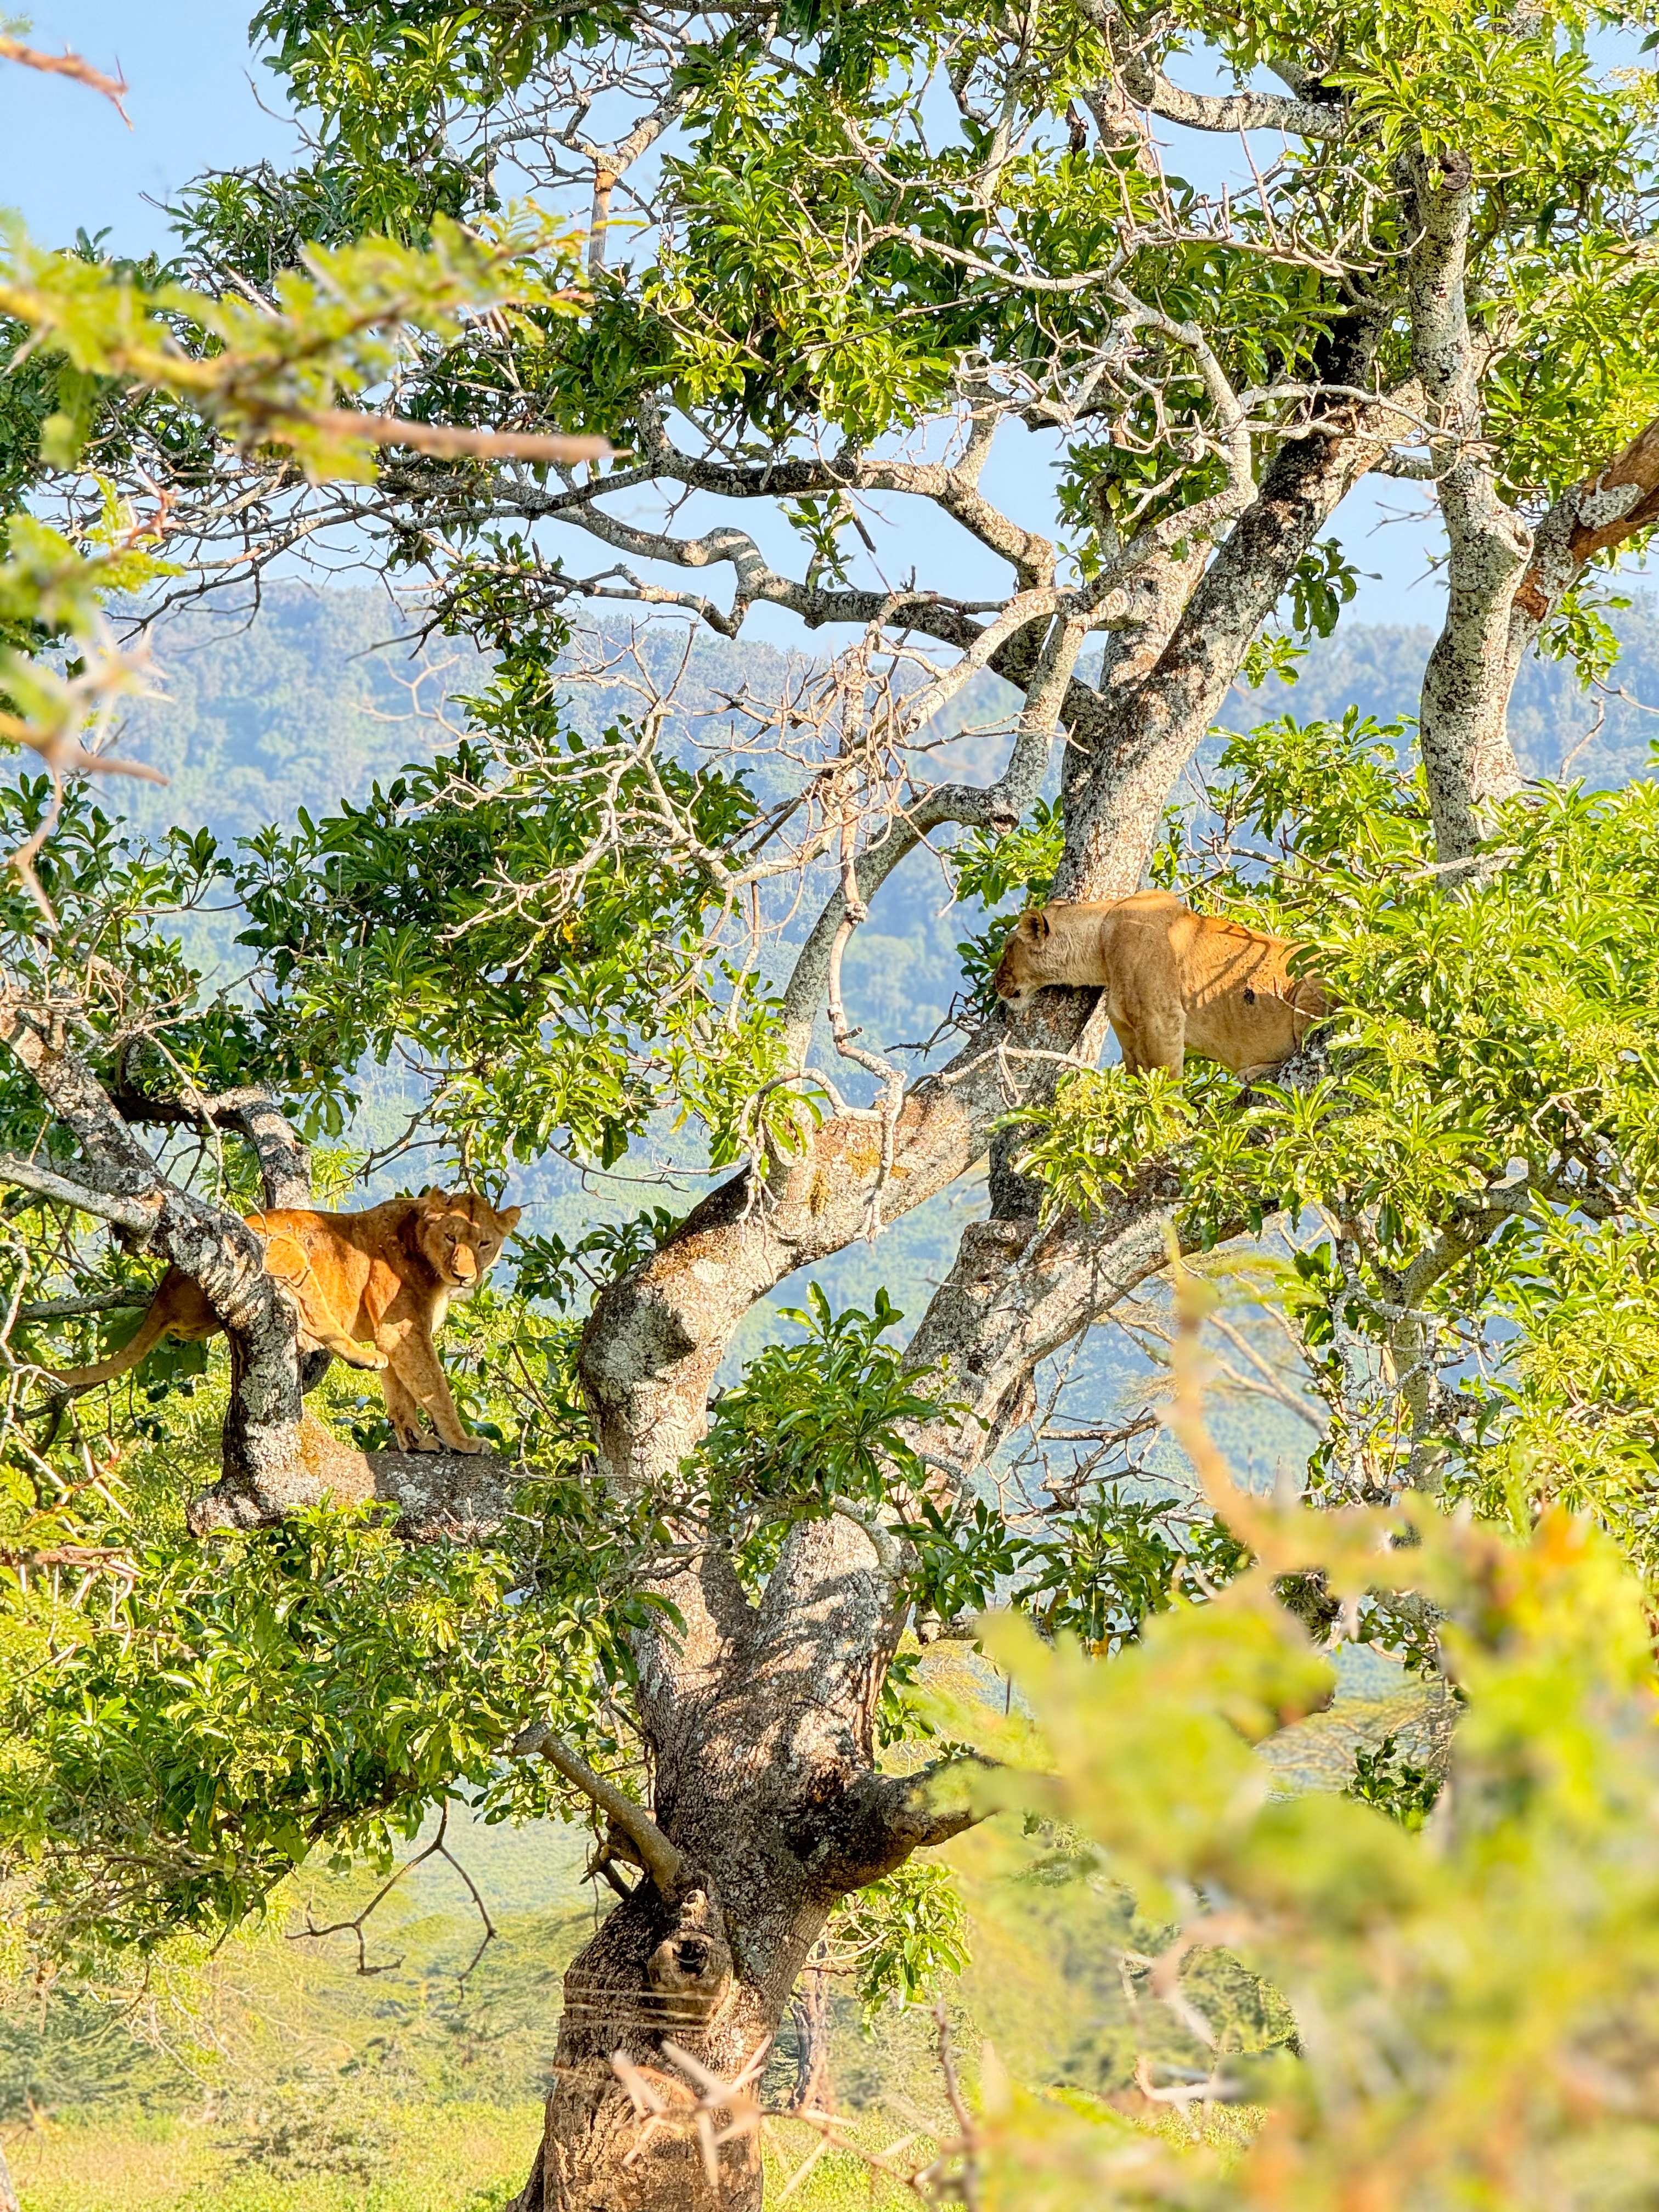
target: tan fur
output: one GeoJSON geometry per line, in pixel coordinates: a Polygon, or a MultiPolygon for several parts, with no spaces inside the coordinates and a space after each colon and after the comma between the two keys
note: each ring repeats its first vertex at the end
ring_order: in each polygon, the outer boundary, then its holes
{"type": "Polygon", "coordinates": [[[1235,922],[1198,915],[1167,892],[1152,890],[1105,903],[1055,902],[1022,916],[1009,936],[993,982],[998,995],[1018,1006],[1046,984],[1099,986],[1127,1070],[1161,1068],[1180,1074],[1188,1052],[1208,1058],[1247,1078],[1273,1072],[1300,1047],[1310,1027],[1329,1012],[1326,990],[1317,978],[1290,973],[1294,945],[1235,922]]]}
{"type": "MultiPolygon", "coordinates": [[[[295,1303],[301,1350],[325,1348],[359,1367],[378,1369],[393,1431],[403,1449],[478,1451],[487,1447],[463,1428],[432,1343],[451,1297],[474,1289],[496,1258],[521,1212],[515,1206],[498,1213],[478,1193],[430,1190],[417,1199],[394,1200],[358,1213],[290,1209],[251,1214],[247,1221],[266,1241],[266,1267],[295,1303]],[[422,1414],[429,1417],[437,1438],[422,1428],[422,1414]]],[[[195,1281],[170,1268],[133,1339],[119,1353],[96,1367],[60,1374],[57,1381],[73,1389],[106,1382],[136,1366],[165,1335],[196,1340],[217,1334],[222,1325],[195,1281]]]]}

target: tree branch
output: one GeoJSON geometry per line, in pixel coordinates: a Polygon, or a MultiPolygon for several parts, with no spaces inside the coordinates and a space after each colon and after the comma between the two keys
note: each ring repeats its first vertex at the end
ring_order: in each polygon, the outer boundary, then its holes
{"type": "MultiPolygon", "coordinates": [[[[1260,487],[1188,598],[1152,665],[1102,704],[1091,720],[1076,725],[1064,769],[1067,842],[1054,895],[1065,899],[1098,899],[1128,895],[1139,888],[1169,793],[1214,720],[1250,641],[1277,605],[1300,560],[1348,490],[1389,447],[1394,418],[1390,403],[1381,395],[1374,404],[1343,399],[1317,416],[1325,434],[1284,443],[1264,472],[1260,487]]],[[[1349,387],[1364,384],[1378,334],[1376,324],[1351,326],[1326,349],[1333,381],[1349,387]]]]}
{"type": "Polygon", "coordinates": [[[976,1753],[965,1753],[933,1762],[912,1775],[901,1777],[867,1772],[857,1778],[822,1820],[810,1843],[803,1839],[802,1854],[820,1869],[820,1879],[835,1894],[845,1894],[870,1884],[904,1863],[915,1850],[941,1845],[986,1818],[994,1807],[976,1808],[968,1783],[974,1775],[999,1772],[997,1763],[976,1753]]]}
{"type": "MultiPolygon", "coordinates": [[[[1231,134],[1255,130],[1279,131],[1287,136],[1322,141],[1340,136],[1347,120],[1341,107],[1306,99],[1248,91],[1229,95],[1201,95],[1176,88],[1146,57],[1143,43],[1127,24],[1115,0],[1078,0],[1081,13],[1107,36],[1130,99],[1164,119],[1199,130],[1231,134]]],[[[1104,87],[1102,96],[1109,105],[1117,88],[1104,87]]],[[[1283,82],[1293,81],[1275,67],[1283,82]]]]}
{"type": "Polygon", "coordinates": [[[1126,71],[1126,87],[1135,101],[1165,120],[1201,131],[1232,135],[1261,129],[1310,140],[1328,140],[1341,136],[1347,120],[1341,109],[1282,95],[1247,91],[1228,95],[1201,95],[1176,86],[1159,70],[1147,69],[1144,73],[1126,71]]]}
{"type": "Polygon", "coordinates": [[[105,1311],[134,1310],[147,1307],[155,1295],[154,1286],[136,1285],[131,1288],[85,1293],[21,1304],[17,1310],[16,1320],[21,1323],[36,1323],[76,1317],[105,1311]]]}
{"type": "Polygon", "coordinates": [[[1419,736],[1439,860],[1466,858],[1483,836],[1483,807],[1519,788],[1520,779],[1504,727],[1510,687],[1510,635],[1511,603],[1533,546],[1525,522],[1498,496],[1495,475],[1483,446],[1478,364],[1468,315],[1465,281],[1473,195],[1471,162],[1462,153],[1443,149],[1437,155],[1413,155],[1403,164],[1408,214],[1416,232],[1407,260],[1413,365],[1437,432],[1431,443],[1439,501],[1449,539],[1448,602],[1443,624],[1425,669],[1420,701],[1419,736]]]}
{"type": "Polygon", "coordinates": [[[232,1128],[246,1139],[258,1159],[267,1209],[306,1209],[313,1204],[309,1152],[270,1093],[261,1086],[246,1086],[209,1096],[187,1089],[179,1099],[157,1098],[124,1081],[110,1093],[112,1103],[125,1121],[141,1125],[232,1128]]]}
{"type": "Polygon", "coordinates": [[[157,1227],[160,1211],[159,1200],[150,1201],[98,1190],[40,1167],[15,1154],[0,1153],[0,1182],[10,1183],[113,1224],[147,1242],[157,1227]]]}
{"type": "Polygon", "coordinates": [[[665,1900],[675,1898],[686,1871],[686,1859],[642,1807],[617,1786],[596,1773],[543,1722],[523,1731],[507,1749],[511,1757],[540,1756],[589,1797],[638,1850],[641,1866],[665,1900]]]}
{"type": "MultiPolygon", "coordinates": [[[[1007,766],[1000,780],[988,787],[945,785],[934,787],[902,817],[889,822],[881,838],[865,847],[851,865],[859,903],[866,907],[893,869],[932,830],[946,823],[974,824],[1003,834],[1018,824],[1040,793],[1057,732],[1073,690],[1073,675],[1087,624],[1061,618],[1050,623],[1033,670],[1007,766]]],[[[830,896],[797,957],[783,1000],[787,1066],[796,1070],[804,1067],[817,1012],[824,994],[835,941],[849,914],[845,883],[830,896]]]]}
{"type": "Polygon", "coordinates": [[[1518,668],[1519,659],[1555,605],[1590,560],[1659,523],[1659,418],[1650,421],[1621,453],[1556,502],[1535,531],[1533,558],[1516,592],[1511,618],[1520,645],[1512,642],[1511,658],[1518,668]]]}
{"type": "Polygon", "coordinates": [[[110,77],[70,50],[55,57],[28,46],[13,36],[0,34],[0,59],[9,60],[39,72],[64,76],[99,92],[110,100],[131,129],[131,121],[122,103],[129,88],[123,76],[110,77]]]}

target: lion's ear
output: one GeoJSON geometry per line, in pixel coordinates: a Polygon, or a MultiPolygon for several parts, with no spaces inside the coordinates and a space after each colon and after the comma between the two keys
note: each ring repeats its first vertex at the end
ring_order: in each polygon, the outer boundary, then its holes
{"type": "Polygon", "coordinates": [[[421,1202],[429,1210],[438,1210],[445,1201],[446,1194],[439,1185],[428,1186],[422,1194],[421,1202]]]}
{"type": "Polygon", "coordinates": [[[1052,934],[1052,924],[1046,909],[1038,912],[1034,918],[1034,928],[1036,935],[1045,940],[1052,934]]]}
{"type": "Polygon", "coordinates": [[[520,1207],[515,1206],[507,1209],[499,1214],[498,1218],[504,1228],[510,1231],[521,1218],[522,1211],[520,1207]]]}

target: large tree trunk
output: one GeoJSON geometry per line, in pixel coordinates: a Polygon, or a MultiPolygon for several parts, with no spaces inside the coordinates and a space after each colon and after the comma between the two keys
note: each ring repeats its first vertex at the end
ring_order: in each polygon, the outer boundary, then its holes
{"type": "Polygon", "coordinates": [[[645,1875],[569,1967],[543,2148],[520,2212],[744,2212],[760,2203],[759,2147],[749,2136],[722,2145],[714,2182],[690,2113],[697,2093],[668,2045],[720,2080],[757,2076],[798,1978],[837,1900],[899,1865],[917,1845],[942,1841],[968,1823],[966,1802],[936,1798],[929,1777],[893,1779],[873,1771],[874,1707],[900,1621],[891,1566],[869,1534],[838,1513],[795,1528],[757,1606],[707,1571],[664,1586],[702,1631],[659,1650],[641,1702],[657,1777],[655,1817],[680,1862],[663,1883],[645,1875]],[[618,2054],[639,2070],[665,2109],[656,2121],[641,2114],[612,2059],[618,2054]],[[707,1694],[687,1695],[687,1668],[702,1674],[707,1694]]]}

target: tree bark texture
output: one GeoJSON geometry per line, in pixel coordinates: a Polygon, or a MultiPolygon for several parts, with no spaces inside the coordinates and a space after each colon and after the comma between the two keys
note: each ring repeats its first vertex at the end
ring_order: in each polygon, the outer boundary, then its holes
{"type": "MultiPolygon", "coordinates": [[[[1318,430],[1285,443],[1265,469],[1260,490],[1178,607],[1158,606],[1148,646],[1171,615],[1167,638],[1141,674],[1133,660],[1111,671],[1115,678],[1091,715],[1077,716],[1063,779],[1066,848],[1054,895],[1070,900],[1126,896],[1140,887],[1166,803],[1213,723],[1249,645],[1288,586],[1298,564],[1353,484],[1383,457],[1395,420],[1387,406],[1344,401],[1320,416],[1318,430]]],[[[1331,380],[1346,385],[1365,381],[1376,341],[1372,325],[1361,321],[1334,349],[1331,380]]]]}
{"type": "Polygon", "coordinates": [[[791,2019],[797,2042],[796,2077],[791,2100],[792,2111],[833,2113],[836,2108],[831,2070],[831,1977],[821,1957],[823,1947],[820,1945],[799,1977],[791,2007],[791,2019]]]}
{"type": "Polygon", "coordinates": [[[1408,262],[1413,358],[1435,434],[1431,448],[1439,502],[1449,544],[1448,601],[1444,620],[1425,673],[1420,705],[1420,739],[1439,860],[1446,863],[1467,858],[1483,834],[1486,807],[1519,788],[1521,778],[1506,734],[1507,706],[1515,672],[1510,655],[1510,605],[1532,550],[1532,534],[1522,519],[1502,501],[1483,436],[1478,337],[1470,325],[1465,277],[1473,200],[1471,162],[1460,150],[1443,149],[1406,162],[1406,204],[1415,235],[1408,262]]]}

